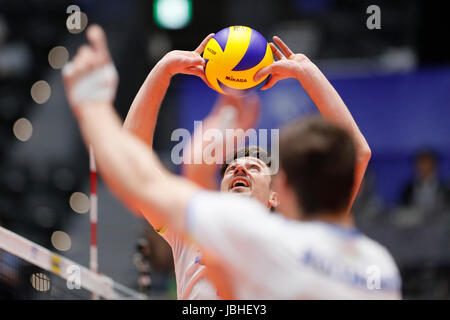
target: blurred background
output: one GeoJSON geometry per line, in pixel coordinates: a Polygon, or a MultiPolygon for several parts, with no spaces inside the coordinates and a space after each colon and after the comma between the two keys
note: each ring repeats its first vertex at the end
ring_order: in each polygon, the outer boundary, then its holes
{"type": "MultiPolygon", "coordinates": [[[[353,211],[357,227],[387,247],[400,267],[403,283],[403,294],[405,299],[448,299],[450,295],[450,202],[448,183],[450,179],[450,47],[446,46],[444,6],[435,2],[414,0],[382,1],[332,0],[226,0],[97,0],[72,1],[58,0],[0,0],[0,225],[85,266],[89,266],[89,159],[63,93],[60,68],[85,40],[84,26],[97,22],[105,28],[113,58],[120,75],[116,107],[123,120],[136,93],[153,66],[164,54],[173,49],[193,50],[206,35],[232,25],[245,25],[256,29],[268,39],[277,34],[296,52],[303,52],[322,69],[345,101],[372,150],[372,159],[353,211]],[[69,5],[77,5],[82,11],[82,28],[75,32],[67,27],[69,5]],[[381,29],[367,29],[366,22],[370,15],[365,12],[372,3],[381,8],[381,29]]],[[[100,180],[98,236],[99,271],[127,286],[157,299],[177,298],[170,247],[152,229],[146,221],[132,214],[117,201],[100,180]],[[151,278],[151,285],[144,284],[146,276],[151,278]]],[[[177,76],[173,80],[162,106],[156,131],[155,148],[171,170],[180,171],[170,161],[172,130],[182,127],[192,130],[194,120],[204,119],[218,95],[195,77],[177,76]]],[[[316,112],[314,105],[298,83],[286,79],[267,92],[259,92],[262,103],[261,128],[278,128],[291,118],[316,112]]],[[[63,295],[46,295],[46,290],[37,290],[33,282],[20,278],[42,272],[0,249],[0,298],[64,298],[63,295]]]]}

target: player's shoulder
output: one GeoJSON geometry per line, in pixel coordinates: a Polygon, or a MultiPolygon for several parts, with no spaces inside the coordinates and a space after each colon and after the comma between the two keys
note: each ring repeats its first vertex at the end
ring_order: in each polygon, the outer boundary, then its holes
{"type": "Polygon", "coordinates": [[[335,256],[336,252],[340,252],[339,257],[343,259],[342,261],[351,261],[351,266],[357,269],[362,268],[367,274],[378,274],[380,275],[383,288],[390,289],[394,292],[397,292],[401,286],[401,277],[396,263],[393,257],[387,248],[377,241],[371,238],[356,228],[348,228],[322,222],[308,223],[303,224],[303,233],[311,247],[323,252],[330,254],[330,257],[335,256]]]}
{"type": "Polygon", "coordinates": [[[392,271],[397,272],[397,266],[393,257],[389,251],[386,247],[376,240],[371,238],[368,236],[363,234],[361,238],[361,245],[368,256],[375,261],[381,266],[385,268],[390,268],[392,271]]]}
{"type": "Polygon", "coordinates": [[[189,233],[204,232],[205,228],[211,232],[223,232],[239,234],[245,233],[249,234],[261,234],[261,230],[269,229],[274,230],[276,224],[269,210],[255,199],[242,195],[205,191],[200,191],[193,196],[187,208],[185,228],[189,233]]]}
{"type": "Polygon", "coordinates": [[[402,284],[401,276],[397,265],[394,258],[386,247],[377,241],[365,235],[362,239],[362,249],[366,256],[362,259],[368,264],[367,272],[371,274],[379,274],[381,277],[381,287],[391,290],[386,292],[392,292],[399,297],[401,297],[400,291],[402,284]]]}
{"type": "Polygon", "coordinates": [[[396,270],[396,263],[387,248],[377,241],[371,238],[358,229],[356,228],[349,228],[333,224],[320,221],[313,221],[315,222],[299,223],[297,226],[298,233],[304,240],[312,242],[314,246],[330,246],[330,244],[341,246],[342,243],[351,244],[351,246],[356,246],[362,254],[362,258],[367,260],[376,262],[386,268],[392,269],[396,270]]]}
{"type": "Polygon", "coordinates": [[[246,214],[266,214],[270,211],[259,202],[252,198],[246,196],[233,194],[209,191],[202,190],[196,193],[191,200],[188,210],[194,210],[201,211],[205,210],[221,211],[226,210],[228,215],[232,216],[233,213],[246,212],[246,214]]]}
{"type": "Polygon", "coordinates": [[[320,243],[324,243],[331,242],[337,243],[336,240],[343,240],[348,239],[355,240],[359,239],[363,235],[360,231],[354,228],[349,228],[345,227],[319,220],[312,221],[304,222],[298,221],[291,226],[295,227],[298,231],[299,235],[305,239],[305,240],[309,239],[314,242],[318,239],[321,239],[320,243]]]}

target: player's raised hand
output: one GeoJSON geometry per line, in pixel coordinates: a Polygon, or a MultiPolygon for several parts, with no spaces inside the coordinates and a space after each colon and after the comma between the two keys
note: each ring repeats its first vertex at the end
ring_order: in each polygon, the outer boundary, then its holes
{"type": "Polygon", "coordinates": [[[206,82],[205,83],[209,85],[206,79],[204,72],[205,61],[201,56],[208,42],[214,35],[213,33],[207,36],[195,50],[191,51],[187,51],[177,50],[171,51],[162,58],[159,63],[169,75],[169,76],[173,76],[177,74],[185,74],[194,75],[199,77],[206,82]]]}
{"type": "Polygon", "coordinates": [[[219,95],[210,113],[202,122],[202,126],[195,129],[190,142],[189,147],[190,152],[183,153],[184,160],[183,171],[184,176],[206,189],[213,190],[217,190],[217,164],[222,163],[234,153],[235,149],[244,145],[246,131],[250,128],[254,128],[258,121],[261,107],[258,95],[254,94],[245,96],[219,95]],[[195,164],[195,160],[198,156],[204,160],[199,164],[195,164]],[[227,129],[235,130],[231,134],[227,134],[227,129]],[[217,131],[221,132],[221,138],[217,139],[217,131]],[[214,150],[214,156],[211,155],[211,150],[214,150]],[[211,140],[211,133],[215,137],[211,140]],[[221,159],[215,158],[220,155],[221,159]],[[233,149],[228,147],[233,145],[233,149]],[[216,153],[219,149],[221,153],[216,153]],[[208,155],[213,156],[210,159],[208,155]]]}
{"type": "Polygon", "coordinates": [[[223,130],[228,129],[241,129],[245,130],[255,127],[259,119],[261,105],[259,97],[257,94],[251,94],[246,96],[226,95],[220,95],[210,113],[204,120],[204,127],[223,130]]]}
{"type": "Polygon", "coordinates": [[[203,126],[203,130],[205,131],[209,129],[218,129],[222,132],[224,140],[221,142],[224,147],[223,154],[226,160],[235,150],[226,150],[226,145],[234,145],[238,147],[245,145],[245,132],[251,128],[255,128],[259,120],[261,108],[261,103],[258,94],[250,94],[245,96],[224,95],[220,95],[209,115],[204,119],[203,126]],[[226,132],[227,129],[235,130],[232,135],[227,135],[226,132]]]}
{"type": "Polygon", "coordinates": [[[62,71],[66,93],[70,104],[73,109],[80,107],[85,104],[104,102],[112,104],[116,93],[118,82],[118,75],[113,63],[109,52],[105,33],[101,27],[97,25],[92,25],[87,30],[88,45],[84,45],[79,48],[75,57],[64,67],[62,71]]]}
{"type": "Polygon", "coordinates": [[[276,44],[280,47],[281,51],[272,42],[269,44],[274,54],[278,60],[269,66],[258,71],[255,75],[254,79],[257,81],[262,78],[270,74],[271,78],[267,82],[260,90],[265,90],[270,88],[278,82],[278,81],[289,78],[296,78],[301,71],[301,64],[304,62],[310,60],[303,54],[297,54],[293,53],[291,49],[278,37],[274,35],[273,39],[276,44]]]}

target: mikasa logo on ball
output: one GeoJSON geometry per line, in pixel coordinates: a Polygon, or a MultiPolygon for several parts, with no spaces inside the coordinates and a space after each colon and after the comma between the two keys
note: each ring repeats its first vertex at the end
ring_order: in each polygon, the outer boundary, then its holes
{"type": "Polygon", "coordinates": [[[247,79],[243,78],[245,79],[234,78],[233,76],[226,76],[226,78],[225,79],[230,81],[237,82],[247,82],[247,79]]]}
{"type": "Polygon", "coordinates": [[[214,55],[216,55],[216,52],[210,48],[208,48],[206,49],[214,55]]]}

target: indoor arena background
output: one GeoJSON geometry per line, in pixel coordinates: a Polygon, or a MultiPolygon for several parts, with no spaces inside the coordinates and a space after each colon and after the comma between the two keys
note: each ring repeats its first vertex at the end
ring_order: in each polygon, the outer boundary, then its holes
{"type": "MultiPolygon", "coordinates": [[[[353,210],[357,227],[386,246],[392,253],[401,271],[404,298],[448,299],[450,295],[450,213],[448,185],[450,174],[450,50],[442,45],[446,17],[437,4],[425,1],[288,0],[216,1],[174,0],[190,7],[185,24],[174,30],[171,23],[166,24],[158,3],[165,0],[99,1],[0,0],[0,225],[26,238],[85,266],[89,266],[89,159],[64,95],[60,69],[52,67],[48,54],[55,46],[65,46],[71,58],[85,39],[85,33],[70,33],[66,27],[69,5],[77,5],[85,15],[89,24],[98,23],[104,27],[120,78],[120,84],[115,105],[123,120],[140,86],[155,63],[171,49],[193,50],[206,35],[232,25],[247,25],[257,30],[268,39],[277,34],[296,52],[303,52],[322,69],[343,98],[372,149],[372,158],[359,196],[353,210]],[[424,202],[411,189],[419,182],[419,171],[427,164],[436,174],[436,186],[424,202]],[[377,4],[381,10],[381,29],[367,29],[367,6],[377,4]],[[65,246],[55,244],[55,232],[64,232],[65,246]],[[48,87],[33,86],[40,81],[46,81],[48,87]]],[[[98,235],[99,271],[138,291],[139,270],[136,264],[139,259],[149,259],[152,284],[144,293],[152,298],[174,299],[176,292],[170,248],[151,228],[146,221],[130,213],[113,197],[100,179],[98,235]]],[[[169,169],[180,172],[170,161],[172,131],[177,128],[193,128],[194,121],[203,119],[212,107],[217,95],[198,78],[178,75],[172,82],[160,112],[155,139],[155,148],[169,169]]],[[[317,112],[311,101],[298,84],[290,80],[279,83],[272,89],[260,93],[262,111],[259,128],[277,128],[291,118],[317,112]]],[[[0,250],[0,298],[23,298],[36,289],[29,281],[7,278],[6,267],[14,257],[0,250]]]]}

